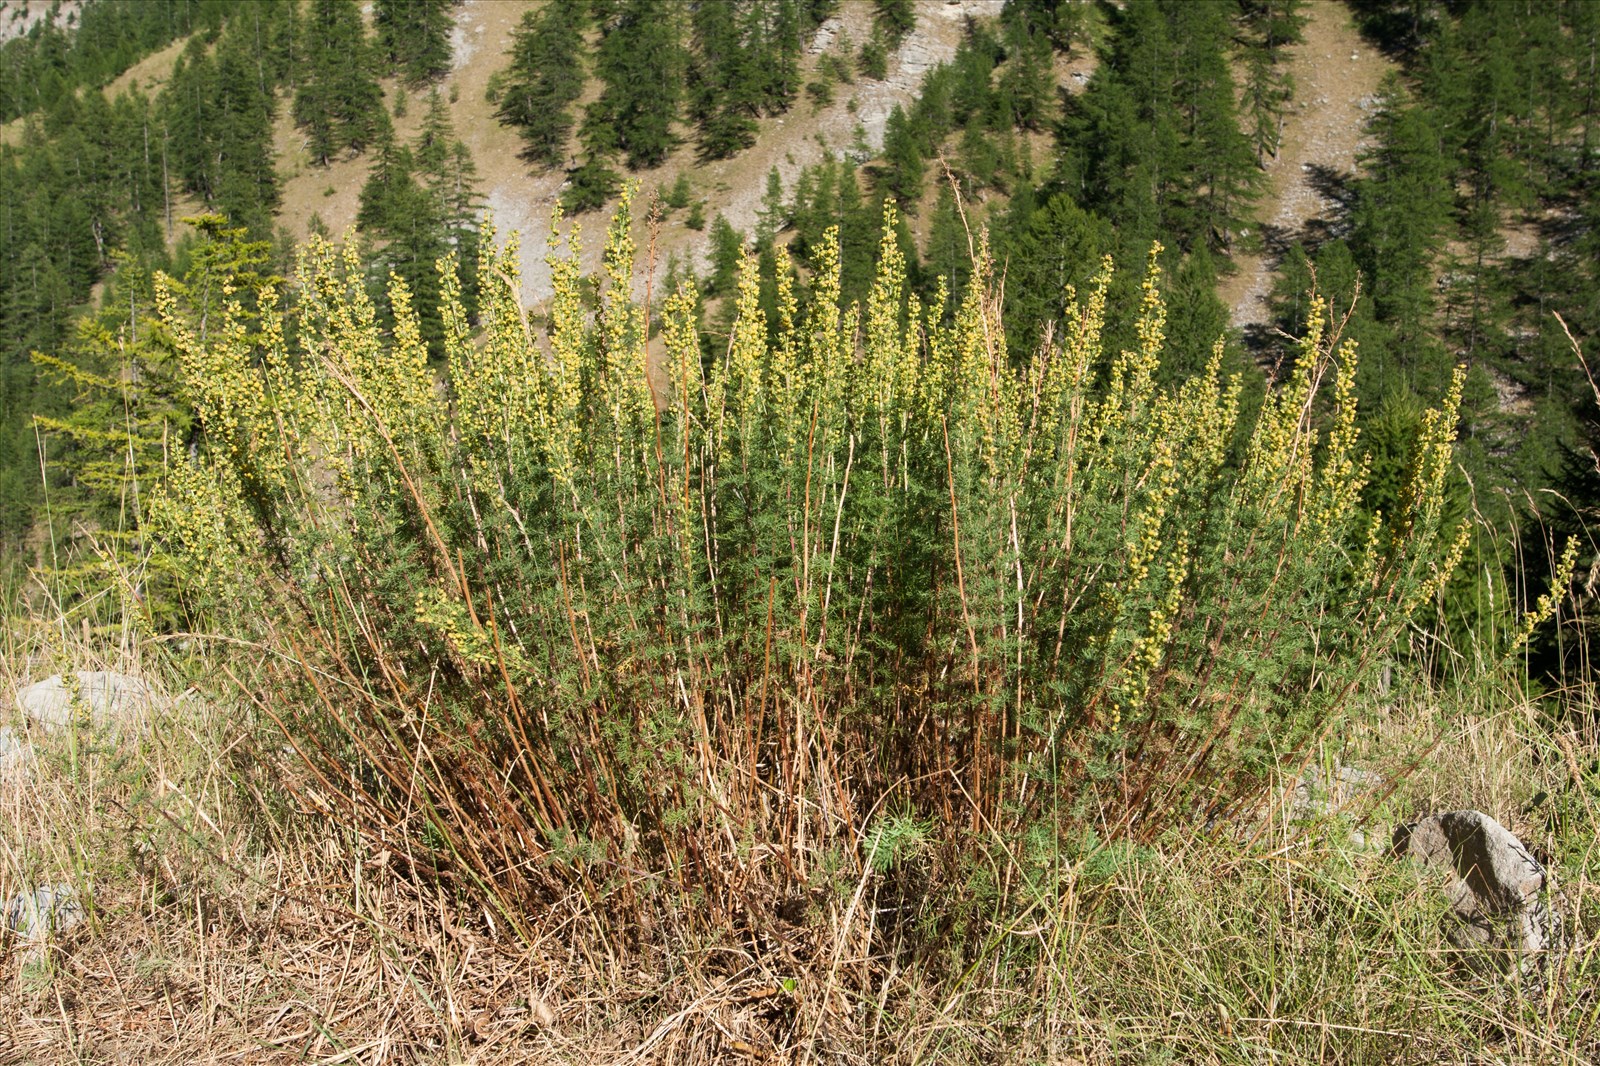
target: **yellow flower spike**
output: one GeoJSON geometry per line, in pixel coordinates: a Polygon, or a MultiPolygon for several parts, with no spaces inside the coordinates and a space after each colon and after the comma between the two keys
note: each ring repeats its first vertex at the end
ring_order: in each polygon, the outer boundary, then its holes
{"type": "Polygon", "coordinates": [[[1551,576],[1549,588],[1538,599],[1533,609],[1523,615],[1507,647],[1506,656],[1513,654],[1523,647],[1531,637],[1535,628],[1553,616],[1562,598],[1566,596],[1574,574],[1577,560],[1578,543],[1576,538],[1569,538],[1564,546],[1562,554],[1551,576]]]}
{"type": "Polygon", "coordinates": [[[550,399],[551,413],[548,435],[543,443],[556,481],[570,488],[575,471],[575,446],[580,434],[579,415],[583,399],[582,392],[586,342],[586,323],[582,304],[580,259],[581,249],[579,227],[574,223],[565,238],[566,254],[558,256],[556,252],[560,246],[553,234],[548,262],[554,292],[550,305],[549,337],[551,349],[548,392],[550,399]]]}
{"type": "Polygon", "coordinates": [[[942,323],[949,296],[946,279],[940,277],[936,284],[934,302],[925,310],[924,333],[928,349],[928,357],[921,373],[918,402],[929,428],[938,425],[946,407],[951,378],[952,355],[948,332],[942,323]]]}
{"type": "Polygon", "coordinates": [[[756,424],[766,417],[767,403],[763,382],[763,370],[768,344],[766,317],[760,306],[760,286],[759,263],[747,247],[741,250],[737,289],[735,318],[731,337],[726,372],[727,386],[719,390],[726,401],[730,394],[734,409],[734,419],[747,448],[756,424]]]}
{"type": "Polygon", "coordinates": [[[897,214],[892,200],[885,200],[877,270],[868,301],[864,361],[860,387],[851,405],[862,417],[871,416],[886,425],[896,406],[896,393],[899,383],[898,363],[901,357],[900,313],[904,295],[906,264],[895,234],[897,214]]]}
{"type": "Polygon", "coordinates": [[[809,410],[813,406],[826,417],[842,411],[853,337],[846,333],[841,305],[839,235],[837,226],[829,226],[814,253],[813,291],[807,351],[806,385],[809,395],[800,415],[809,419],[809,410]]]}

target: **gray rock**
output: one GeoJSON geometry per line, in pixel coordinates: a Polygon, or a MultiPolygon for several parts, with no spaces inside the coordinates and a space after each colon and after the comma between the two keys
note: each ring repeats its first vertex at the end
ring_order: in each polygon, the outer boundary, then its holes
{"type": "Polygon", "coordinates": [[[1561,916],[1550,909],[1543,896],[1547,883],[1546,871],[1515,835],[1483,812],[1468,810],[1444,813],[1397,826],[1393,836],[1393,852],[1450,874],[1444,890],[1453,910],[1446,920],[1446,936],[1452,945],[1468,953],[1467,962],[1476,968],[1506,969],[1513,960],[1525,975],[1538,974],[1550,952],[1565,949],[1567,941],[1561,916]]]}
{"type": "Polygon", "coordinates": [[[1379,773],[1351,766],[1339,765],[1332,774],[1327,774],[1319,767],[1312,767],[1297,781],[1291,809],[1291,818],[1296,820],[1320,818],[1340,813],[1363,799],[1370,798],[1379,792],[1386,782],[1379,773]]]}
{"type": "Polygon", "coordinates": [[[32,893],[22,892],[6,901],[3,911],[6,928],[26,940],[39,941],[53,933],[64,933],[84,921],[85,911],[76,891],[70,884],[56,883],[38,886],[32,893]]]}
{"type": "Polygon", "coordinates": [[[21,690],[18,698],[22,711],[48,734],[60,733],[79,718],[79,710],[95,729],[119,728],[127,724],[149,705],[152,696],[148,687],[142,680],[111,671],[77,671],[72,675],[77,691],[59,674],[21,690]]]}

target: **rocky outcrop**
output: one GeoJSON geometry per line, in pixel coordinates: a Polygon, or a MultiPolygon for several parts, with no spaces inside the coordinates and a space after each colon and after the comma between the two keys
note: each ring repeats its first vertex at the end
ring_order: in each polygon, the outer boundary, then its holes
{"type": "Polygon", "coordinates": [[[1448,874],[1444,890],[1452,909],[1445,922],[1446,939],[1463,953],[1463,961],[1477,969],[1507,970],[1515,965],[1525,977],[1540,974],[1550,953],[1566,949],[1568,943],[1562,918],[1547,905],[1547,872],[1516,836],[1488,815],[1473,809],[1445,813],[1398,825],[1393,834],[1393,851],[1448,874]]]}

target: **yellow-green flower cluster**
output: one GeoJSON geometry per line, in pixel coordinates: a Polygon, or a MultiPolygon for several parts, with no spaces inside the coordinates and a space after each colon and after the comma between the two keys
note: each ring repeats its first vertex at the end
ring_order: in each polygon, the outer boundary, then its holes
{"type": "Polygon", "coordinates": [[[414,619],[446,641],[455,655],[463,662],[481,668],[499,669],[504,654],[506,670],[516,679],[528,676],[528,664],[517,647],[497,642],[471,615],[458,596],[437,587],[429,587],[417,591],[414,603],[414,619]]]}
{"type": "Polygon", "coordinates": [[[1527,643],[1536,627],[1553,616],[1560,601],[1566,594],[1572,580],[1577,561],[1578,543],[1576,538],[1569,538],[1563,549],[1562,555],[1552,573],[1549,588],[1537,600],[1533,610],[1524,614],[1508,646],[1507,655],[1513,654],[1527,643]]]}

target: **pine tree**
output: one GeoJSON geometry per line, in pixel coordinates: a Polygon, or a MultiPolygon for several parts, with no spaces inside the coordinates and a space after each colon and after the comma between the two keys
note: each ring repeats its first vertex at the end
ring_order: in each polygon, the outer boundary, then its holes
{"type": "Polygon", "coordinates": [[[917,16],[915,5],[911,0],[874,0],[875,16],[878,24],[891,44],[896,48],[914,28],[917,16]]]}
{"type": "MultiPolygon", "coordinates": [[[[478,191],[478,172],[467,145],[456,136],[448,105],[435,88],[429,95],[427,112],[415,143],[416,174],[432,198],[442,224],[442,235],[447,246],[456,252],[464,306],[470,315],[475,314],[477,305],[477,269],[480,219],[483,203],[478,191]]],[[[424,309],[431,315],[434,308],[430,305],[424,309]]]]}
{"type": "Polygon", "coordinates": [[[523,143],[521,159],[553,169],[565,163],[567,143],[574,124],[570,109],[583,90],[583,69],[585,9],[580,3],[553,3],[526,13],[514,34],[508,75],[496,113],[500,122],[518,127],[523,143]]]}
{"type": "Polygon", "coordinates": [[[834,221],[839,227],[840,282],[841,302],[864,301],[870,288],[876,262],[880,223],[882,212],[877,201],[869,201],[862,194],[855,167],[847,162],[841,168],[838,180],[834,221]]]}
{"type": "MultiPolygon", "coordinates": [[[[969,241],[967,229],[962,219],[954,193],[948,183],[941,182],[939,195],[930,217],[925,260],[930,280],[945,279],[950,287],[947,307],[959,305],[971,275],[974,247],[969,241]]],[[[1020,286],[1008,286],[1008,295],[1020,291],[1020,286]]],[[[1042,316],[1035,315],[1034,322],[1044,321],[1042,316]]],[[[934,293],[930,290],[925,294],[930,300],[934,293]]],[[[1015,208],[1022,196],[1012,202],[1015,208]]]]}
{"type": "Polygon", "coordinates": [[[450,36],[452,25],[450,9],[460,0],[375,0],[374,13],[378,49],[390,65],[398,70],[407,84],[417,87],[442,78],[450,72],[453,52],[450,36]]]}
{"type": "Polygon", "coordinates": [[[168,140],[172,172],[181,186],[190,192],[208,198],[214,194],[208,162],[212,154],[210,147],[217,119],[215,103],[218,96],[216,68],[205,42],[197,37],[190,39],[177,60],[159,101],[168,140]]]}
{"type": "Polygon", "coordinates": [[[1008,59],[1001,73],[997,93],[1010,109],[1015,125],[1030,130],[1042,130],[1050,122],[1056,85],[1052,70],[1053,54],[1052,42],[1045,28],[1024,18],[1014,18],[1003,22],[1008,59]]]}
{"type": "Polygon", "coordinates": [[[744,251],[744,236],[719,212],[712,221],[709,232],[709,242],[708,265],[711,273],[706,282],[705,296],[719,296],[732,292],[737,279],[739,263],[744,251]]]}
{"type": "MultiPolygon", "coordinates": [[[[1015,196],[997,235],[998,250],[1008,264],[1004,311],[1008,338],[1019,357],[1031,354],[1041,341],[1047,323],[1062,321],[1068,285],[1077,287],[1080,297],[1087,294],[1087,284],[1101,269],[1101,258],[1116,249],[1116,239],[1110,224],[1079,207],[1068,193],[1057,192],[1035,209],[1030,194],[1015,196]]],[[[957,220],[942,222],[940,254],[949,261],[967,254],[967,236],[957,220]]]]}
{"type": "Polygon", "coordinates": [[[380,125],[373,152],[373,164],[361,192],[358,228],[381,243],[374,257],[376,298],[388,314],[387,274],[390,270],[405,280],[412,295],[426,343],[433,354],[442,355],[444,331],[439,311],[438,259],[451,252],[456,253],[464,306],[470,315],[476,311],[477,215],[481,205],[476,189],[477,173],[466,146],[456,137],[446,102],[436,88],[429,94],[428,111],[415,141],[410,146],[399,143],[386,119],[380,125]]]}
{"type": "Polygon", "coordinates": [[[771,247],[776,236],[784,227],[787,221],[786,209],[784,205],[782,179],[776,166],[769,170],[755,233],[755,241],[758,249],[767,249],[771,247]]]}
{"type": "Polygon", "coordinates": [[[1203,241],[1222,248],[1245,219],[1259,184],[1259,172],[1250,143],[1238,126],[1234,87],[1227,52],[1232,28],[1218,5],[1159,0],[1129,0],[1117,17],[1106,57],[1063,127],[1059,178],[1080,193],[1080,201],[1122,228],[1126,239],[1144,243],[1159,236],[1187,248],[1203,241]]]}
{"type": "Polygon", "coordinates": [[[799,60],[802,51],[801,14],[798,0],[767,0],[766,50],[759,68],[765,76],[761,99],[763,113],[770,115],[780,114],[788,110],[797,96],[800,88],[799,60]]]}
{"type": "MultiPolygon", "coordinates": [[[[689,112],[698,129],[698,143],[702,160],[729,158],[755,141],[757,109],[766,87],[758,46],[748,47],[744,40],[744,29],[732,4],[704,2],[694,5],[691,17],[692,58],[689,70],[690,89],[689,112]]],[[[759,8],[752,4],[748,10],[759,14],[759,8]]]]}
{"type": "Polygon", "coordinates": [[[1085,6],[1075,0],[1006,0],[1001,19],[1008,29],[1015,24],[1021,24],[1023,31],[1029,34],[1042,33],[1057,51],[1068,52],[1077,36],[1082,32],[1085,6]]]}
{"type": "Polygon", "coordinates": [[[1242,102],[1248,135],[1260,163],[1278,154],[1283,120],[1294,92],[1293,79],[1286,70],[1287,48],[1304,40],[1302,31],[1306,20],[1303,0],[1239,0],[1244,31],[1245,86],[1242,102]]]}
{"type": "Polygon", "coordinates": [[[252,27],[245,23],[231,23],[211,55],[200,41],[192,41],[180,58],[158,103],[164,118],[175,175],[182,187],[257,236],[268,234],[281,195],[272,155],[273,85],[263,89],[261,61],[254,47],[252,27]]]}
{"type": "Polygon", "coordinates": [[[217,58],[220,121],[215,133],[215,206],[228,218],[259,239],[271,233],[274,214],[281,200],[280,185],[274,168],[272,138],[274,99],[270,90],[263,91],[259,66],[247,50],[245,40],[229,28],[218,45],[217,58]]]}
{"type": "Polygon", "coordinates": [[[1393,325],[1402,344],[1420,340],[1427,331],[1434,300],[1433,261],[1444,242],[1454,202],[1451,169],[1434,126],[1407,99],[1397,80],[1387,83],[1370,130],[1376,146],[1361,159],[1364,175],[1357,184],[1350,243],[1357,262],[1369,278],[1377,317],[1393,325]]]}
{"type": "Polygon", "coordinates": [[[1186,121],[1185,150],[1181,163],[1185,173],[1183,197],[1191,219],[1185,227],[1195,243],[1206,242],[1217,248],[1230,245],[1233,233],[1249,218],[1249,208],[1262,184],[1255,155],[1238,122],[1236,86],[1232,76],[1229,49],[1233,30],[1223,10],[1217,5],[1180,3],[1167,5],[1166,13],[1173,27],[1173,40],[1181,44],[1175,89],[1186,121]]]}

